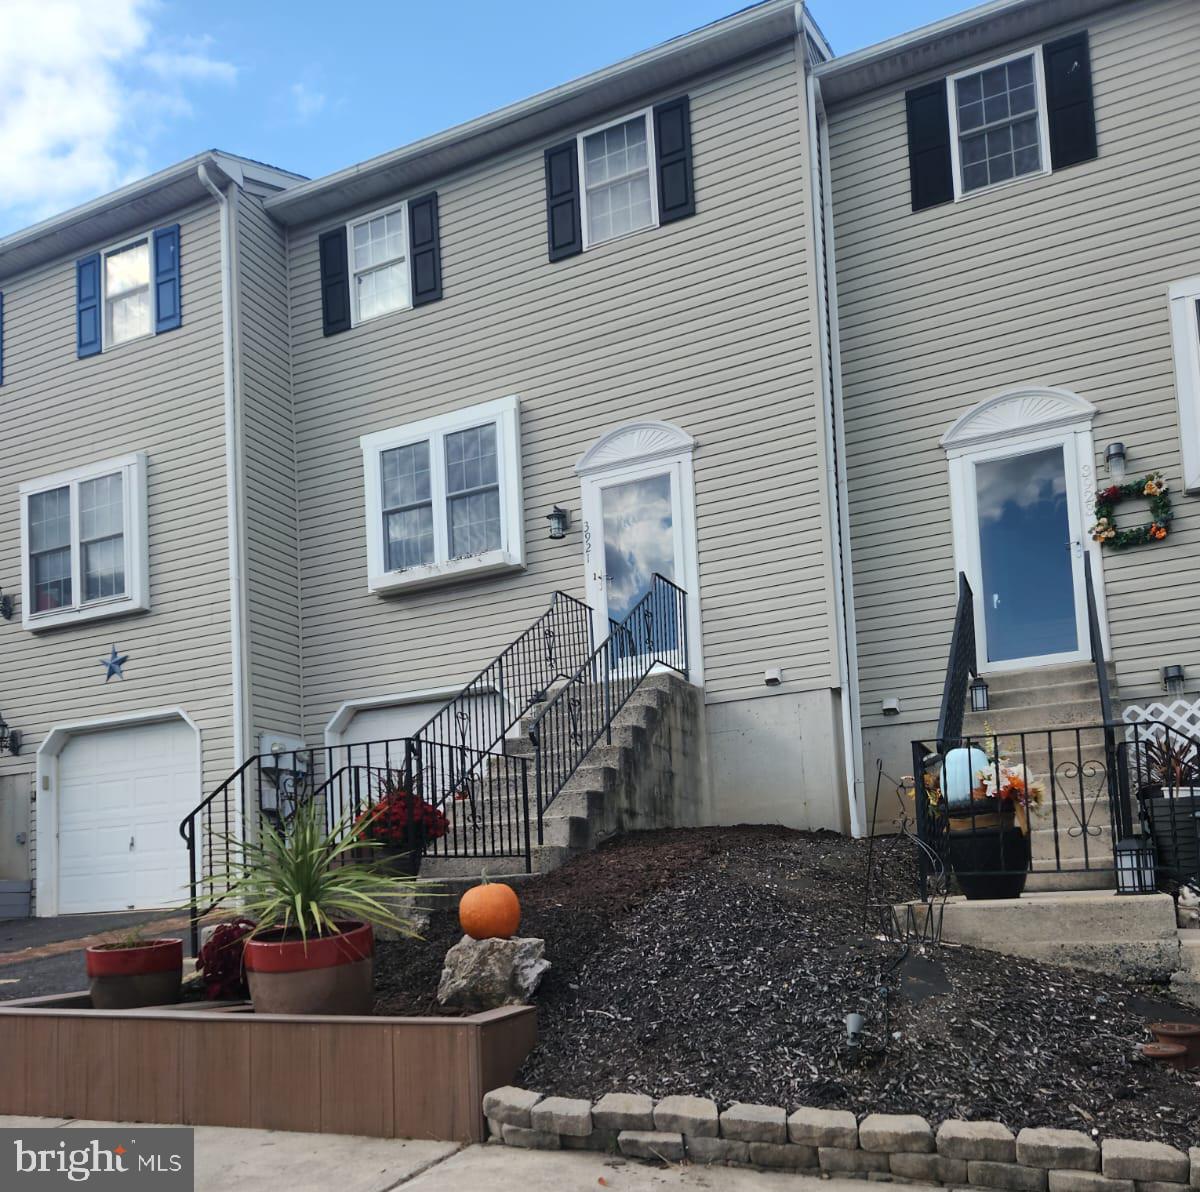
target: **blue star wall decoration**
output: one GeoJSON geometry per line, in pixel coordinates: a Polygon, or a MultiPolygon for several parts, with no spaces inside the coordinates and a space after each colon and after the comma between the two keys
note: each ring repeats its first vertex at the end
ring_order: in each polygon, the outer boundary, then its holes
{"type": "Polygon", "coordinates": [[[100,660],[106,671],[105,684],[113,677],[124,680],[123,666],[128,659],[129,655],[119,655],[114,643],[109,657],[100,660]]]}

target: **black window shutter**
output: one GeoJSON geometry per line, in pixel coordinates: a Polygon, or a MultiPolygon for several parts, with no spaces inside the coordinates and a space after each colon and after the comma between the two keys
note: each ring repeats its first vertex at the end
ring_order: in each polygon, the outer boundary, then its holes
{"type": "Polygon", "coordinates": [[[906,92],[908,148],[912,211],[918,211],[953,200],[954,196],[946,80],[942,80],[906,92]]]}
{"type": "Polygon", "coordinates": [[[323,330],[325,337],[349,330],[351,324],[346,230],[343,226],[321,234],[319,242],[323,323],[323,330]]]}
{"type": "Polygon", "coordinates": [[[409,201],[409,219],[412,301],[413,307],[442,299],[442,279],[440,255],[440,240],[437,192],[431,193],[409,201]]]}
{"type": "Polygon", "coordinates": [[[581,220],[577,146],[573,140],[546,150],[545,161],[548,249],[549,260],[553,262],[578,254],[583,248],[581,220]]]}
{"type": "Polygon", "coordinates": [[[1043,51],[1047,96],[1047,108],[1052,166],[1055,170],[1097,158],[1098,154],[1088,36],[1084,31],[1045,45],[1043,51]]]}
{"type": "Polygon", "coordinates": [[[653,113],[660,224],[693,215],[695,211],[690,124],[690,108],[688,96],[684,96],[655,106],[653,113]]]}

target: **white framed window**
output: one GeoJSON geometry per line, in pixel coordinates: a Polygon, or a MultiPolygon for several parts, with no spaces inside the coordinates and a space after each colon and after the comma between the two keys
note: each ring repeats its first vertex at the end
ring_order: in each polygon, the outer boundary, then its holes
{"type": "Polygon", "coordinates": [[[1176,380],[1176,388],[1181,434],[1181,456],[1185,490],[1192,491],[1200,490],[1200,276],[1172,284],[1169,288],[1169,299],[1176,380]]]}
{"type": "Polygon", "coordinates": [[[35,631],[149,608],[146,508],[146,455],[140,452],[21,484],[20,488],[23,573],[23,627],[35,631]]]}
{"type": "Polygon", "coordinates": [[[369,591],[383,593],[524,567],[519,424],[519,405],[514,395],[397,428],[368,435],[360,440],[364,459],[369,591]]]}
{"type": "Polygon", "coordinates": [[[154,296],[151,281],[150,237],[148,236],[101,252],[103,307],[103,350],[152,334],[155,326],[154,296]]]}
{"type": "Polygon", "coordinates": [[[1050,151],[1042,47],[1036,47],[948,77],[947,81],[954,187],[956,200],[1025,178],[1050,172],[1050,151]]]}
{"type": "Polygon", "coordinates": [[[351,284],[352,324],[356,325],[393,312],[411,307],[410,276],[408,257],[408,208],[406,202],[394,207],[375,212],[347,224],[347,243],[351,284]]]}
{"type": "Polygon", "coordinates": [[[581,185],[583,242],[585,249],[649,228],[657,227],[659,221],[652,114],[652,109],[646,109],[581,134],[577,137],[581,185]]]}

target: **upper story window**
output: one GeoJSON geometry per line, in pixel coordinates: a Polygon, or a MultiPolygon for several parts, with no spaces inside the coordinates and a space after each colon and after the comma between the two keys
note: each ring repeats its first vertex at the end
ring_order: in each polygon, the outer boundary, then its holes
{"type": "Polygon", "coordinates": [[[105,253],[103,257],[103,281],[105,314],[104,337],[105,346],[109,347],[150,334],[152,323],[149,246],[147,238],[131,244],[105,253]]]}
{"type": "Polygon", "coordinates": [[[579,137],[580,165],[583,181],[585,248],[658,225],[657,196],[651,183],[654,172],[653,145],[649,130],[650,114],[648,110],[579,137]]]}
{"type": "Polygon", "coordinates": [[[524,561],[521,499],[518,404],[514,396],[362,437],[366,499],[369,590],[385,592],[521,567],[524,561]]]}
{"type": "Polygon", "coordinates": [[[695,214],[689,98],[685,95],[586,131],[544,152],[549,260],[558,261],[579,254],[586,249],[695,214]]]}
{"type": "Polygon", "coordinates": [[[355,324],[410,306],[407,258],[407,205],[403,203],[394,208],[349,224],[349,243],[353,304],[353,320],[355,324]]]}
{"type": "Polygon", "coordinates": [[[925,84],[905,92],[911,205],[913,212],[991,191],[998,187],[1094,159],[1098,156],[1088,35],[1084,31],[925,84]]]}
{"type": "Polygon", "coordinates": [[[390,313],[419,307],[442,298],[439,203],[436,191],[347,222],[321,234],[318,238],[323,334],[329,337],[390,313]]]}
{"type": "Polygon", "coordinates": [[[955,171],[958,193],[965,194],[1032,174],[1047,172],[1049,155],[1045,148],[1046,134],[1045,107],[1043,96],[1041,55],[1040,48],[978,70],[950,78],[952,122],[954,126],[955,171]]]}
{"type": "Polygon", "coordinates": [[[148,568],[146,545],[145,455],[138,453],[23,484],[20,489],[23,567],[23,625],[35,630],[148,608],[148,568]]]}
{"type": "Polygon", "coordinates": [[[1181,435],[1181,455],[1185,488],[1191,491],[1200,490],[1200,276],[1173,284],[1169,290],[1169,296],[1174,354],[1177,396],[1181,435]]]}
{"type": "Polygon", "coordinates": [[[76,302],[77,356],[88,357],[144,337],[181,327],[180,227],[176,223],[79,259],[76,263],[76,302]]]}

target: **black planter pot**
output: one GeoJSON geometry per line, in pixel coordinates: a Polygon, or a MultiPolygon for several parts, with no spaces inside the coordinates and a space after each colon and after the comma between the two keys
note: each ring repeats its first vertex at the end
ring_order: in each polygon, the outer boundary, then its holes
{"type": "Polygon", "coordinates": [[[969,900],[1018,898],[1025,888],[1030,858],[1029,838],[1014,826],[990,827],[977,826],[970,828],[970,817],[963,817],[966,822],[963,830],[949,832],[949,860],[962,893],[969,900]]]}
{"type": "Polygon", "coordinates": [[[1174,798],[1163,795],[1161,787],[1142,790],[1142,803],[1148,817],[1154,841],[1158,874],[1178,882],[1183,882],[1200,876],[1200,796],[1178,792],[1174,798]]]}
{"type": "Polygon", "coordinates": [[[407,848],[385,845],[378,850],[379,858],[384,866],[392,873],[399,877],[415,877],[419,875],[423,854],[423,847],[407,848]]]}

